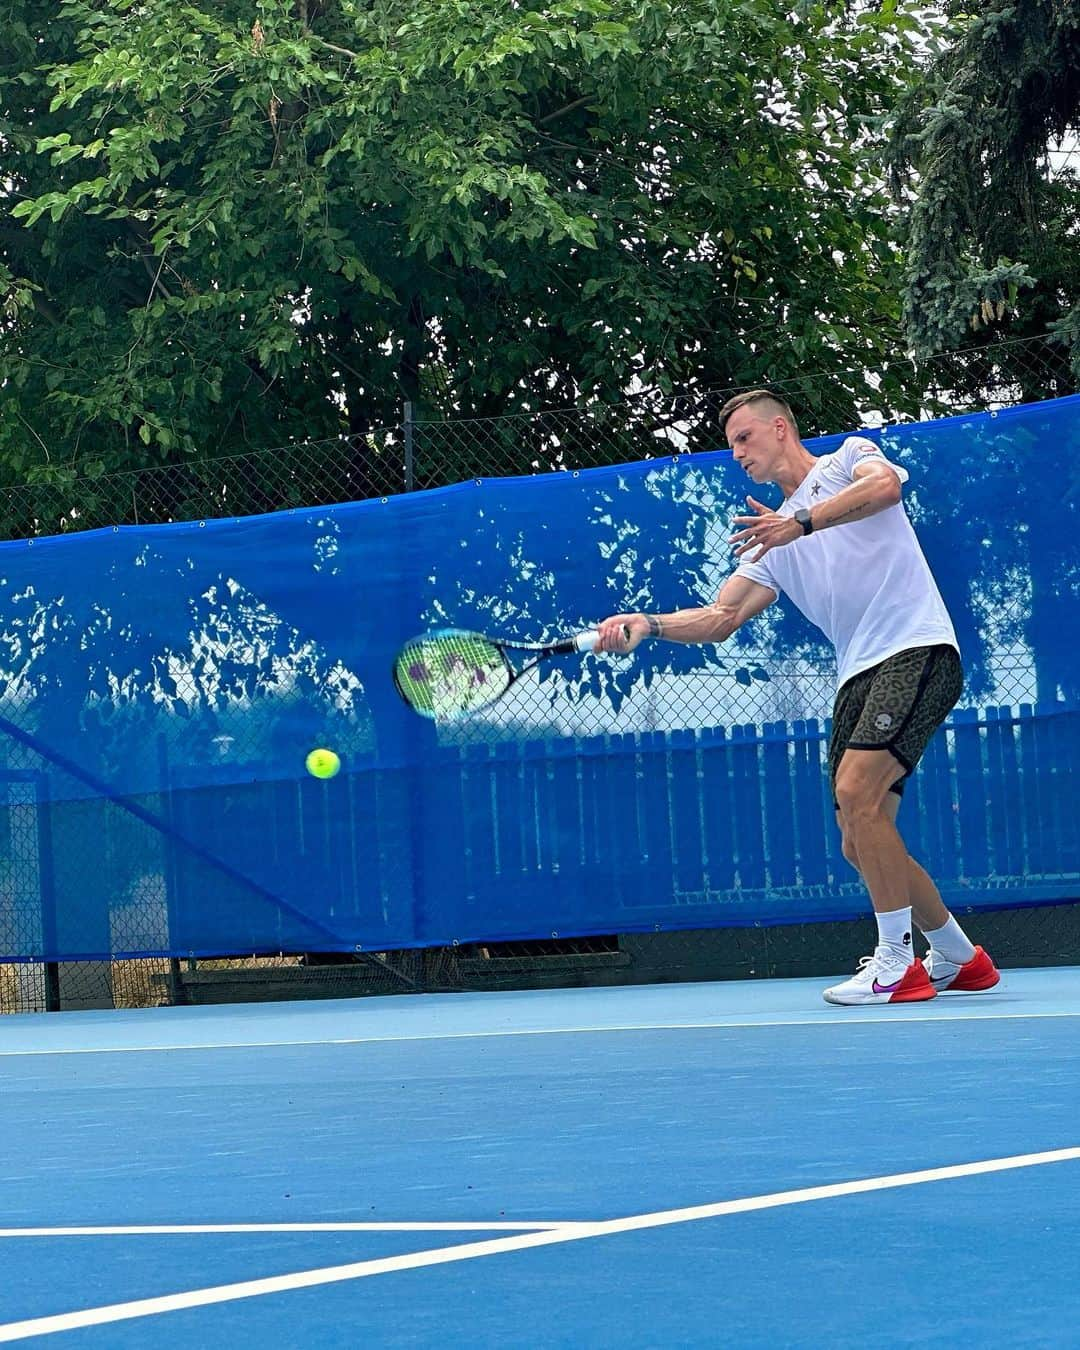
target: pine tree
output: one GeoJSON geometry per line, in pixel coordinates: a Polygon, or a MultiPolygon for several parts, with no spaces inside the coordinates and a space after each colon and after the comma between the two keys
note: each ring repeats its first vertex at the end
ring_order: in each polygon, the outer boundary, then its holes
{"type": "Polygon", "coordinates": [[[956,0],[949,6],[952,36],[936,52],[921,81],[906,98],[894,123],[889,165],[895,193],[908,201],[905,322],[915,350],[924,355],[968,341],[990,341],[1050,332],[1059,336],[1076,372],[1080,370],[1080,266],[1073,234],[1080,215],[1080,178],[1069,168],[1055,172],[1050,152],[1073,141],[1080,116],[1080,3],[1076,0],[992,0],[975,16],[956,0]]]}

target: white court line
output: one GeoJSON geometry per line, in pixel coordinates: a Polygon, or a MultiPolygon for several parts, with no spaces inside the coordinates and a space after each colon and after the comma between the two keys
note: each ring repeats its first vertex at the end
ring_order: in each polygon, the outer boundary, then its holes
{"type": "Polygon", "coordinates": [[[1064,1019],[1080,1017],[1079,1011],[992,1013],[974,1011],[916,1017],[894,1011],[883,1015],[845,1014],[813,1020],[803,1017],[784,1019],[737,1019],[684,1023],[654,1023],[442,1032],[264,1041],[237,1041],[157,1045],[33,1048],[0,1051],[0,1058],[44,1056],[179,1052],[402,1043],[426,1041],[443,1041],[531,1036],[568,1035],[678,1030],[741,1029],[760,1027],[834,1027],[854,1024],[911,1025],[925,1026],[943,1022],[1064,1019]]]}
{"type": "Polygon", "coordinates": [[[439,1265],[520,1250],[832,1198],[1067,1161],[1080,1160],[1080,1146],[858,1180],[591,1223],[584,1223],[563,1229],[488,1240],[397,1256],[194,1290],[178,1294],[143,1299],[0,1325],[0,1342],[11,1342],[29,1337],[270,1294],[337,1283],[397,1271],[439,1265]]]}
{"type": "Polygon", "coordinates": [[[527,1231],[558,1230],[580,1226],[580,1221],[498,1221],[492,1222],[368,1222],[257,1223],[178,1225],[81,1226],[0,1228],[0,1238],[40,1237],[131,1236],[280,1233],[418,1232],[527,1231]]]}

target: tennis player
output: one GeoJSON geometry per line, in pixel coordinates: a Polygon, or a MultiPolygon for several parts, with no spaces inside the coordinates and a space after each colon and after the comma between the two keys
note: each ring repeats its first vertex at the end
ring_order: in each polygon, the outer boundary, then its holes
{"type": "Polygon", "coordinates": [[[992,988],[1001,977],[987,953],[972,943],[945,905],[930,875],[909,856],[895,823],[905,780],[911,775],[931,738],[961,695],[963,674],[953,625],[900,499],[908,474],[865,438],[849,436],[835,452],[815,458],[803,445],[790,406],[766,390],[753,390],[730,399],[719,412],[720,425],[738,463],[755,483],[776,483],[785,496],[776,512],[749,496],[750,514],[736,517],[732,540],[739,563],[711,605],[663,614],[619,614],[599,624],[601,650],[627,653],[648,637],[683,643],[721,642],[785,593],[833,643],[839,670],[828,763],[844,854],[867,886],[877,921],[878,944],[853,977],[824,991],[827,1002],[849,1005],[919,1001],[946,990],[974,991],[992,988]],[[912,919],[930,943],[925,966],[912,950],[912,919]]]}

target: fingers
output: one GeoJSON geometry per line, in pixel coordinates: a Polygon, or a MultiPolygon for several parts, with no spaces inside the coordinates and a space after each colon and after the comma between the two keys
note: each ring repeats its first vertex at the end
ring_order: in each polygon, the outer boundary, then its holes
{"type": "Polygon", "coordinates": [[[640,615],[616,615],[608,618],[597,625],[599,639],[595,650],[623,654],[627,654],[637,646],[648,631],[648,622],[640,615]]]}
{"type": "MultiPolygon", "coordinates": [[[[779,517],[772,516],[767,522],[761,518],[754,518],[752,522],[729,537],[729,544],[736,545],[735,556],[740,557],[750,549],[758,545],[771,547],[775,541],[772,537],[778,527],[779,517]]],[[[738,517],[736,523],[742,524],[749,519],[738,517]]]]}
{"type": "Polygon", "coordinates": [[[754,515],[741,515],[733,517],[732,524],[748,527],[742,533],[748,533],[762,526],[766,517],[771,523],[784,519],[776,513],[755,503],[759,508],[759,512],[754,515]]]}
{"type": "Polygon", "coordinates": [[[775,546],[788,542],[790,519],[773,511],[748,495],[747,501],[756,514],[735,516],[732,524],[742,527],[729,536],[729,543],[734,546],[734,556],[740,560],[745,557],[747,561],[756,562],[775,546]],[[747,556],[756,549],[752,556],[747,556]]]}

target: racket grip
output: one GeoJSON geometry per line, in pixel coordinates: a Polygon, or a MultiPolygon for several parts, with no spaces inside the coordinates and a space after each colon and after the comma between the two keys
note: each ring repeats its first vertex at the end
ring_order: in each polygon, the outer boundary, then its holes
{"type": "MultiPolygon", "coordinates": [[[[586,652],[595,650],[599,640],[598,630],[590,629],[576,636],[573,640],[575,649],[580,652],[586,652]]],[[[630,627],[624,624],[623,629],[624,636],[628,641],[630,637],[630,627]]]]}

